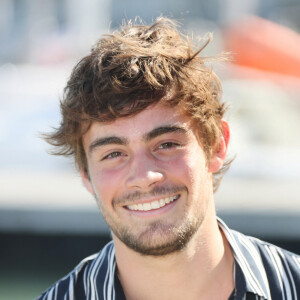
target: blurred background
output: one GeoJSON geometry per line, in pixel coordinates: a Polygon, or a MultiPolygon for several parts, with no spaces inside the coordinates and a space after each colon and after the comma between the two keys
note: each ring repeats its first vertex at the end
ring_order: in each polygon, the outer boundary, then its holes
{"type": "Polygon", "coordinates": [[[212,66],[223,82],[224,100],[231,106],[226,117],[231,125],[232,137],[229,155],[236,157],[216,196],[218,214],[233,228],[277,244],[300,254],[300,205],[299,201],[300,167],[299,153],[300,147],[300,35],[300,0],[209,0],[162,1],[112,0],[0,0],[0,244],[0,300],[32,299],[69,271],[83,258],[98,251],[111,237],[99,213],[93,198],[84,190],[72,160],[48,155],[49,146],[38,136],[43,132],[48,132],[59,124],[59,99],[72,68],[79,58],[88,53],[90,48],[102,34],[113,31],[125,20],[141,17],[147,25],[160,15],[171,17],[179,22],[183,31],[196,37],[213,31],[214,39],[205,51],[205,55],[214,55],[224,51],[231,51],[233,59],[231,63],[220,63],[212,66]]]}

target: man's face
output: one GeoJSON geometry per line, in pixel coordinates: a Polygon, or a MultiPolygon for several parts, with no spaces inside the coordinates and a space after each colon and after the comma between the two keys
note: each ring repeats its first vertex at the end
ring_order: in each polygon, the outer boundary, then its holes
{"type": "Polygon", "coordinates": [[[206,214],[208,204],[212,199],[212,175],[210,171],[210,164],[206,162],[205,156],[191,119],[175,108],[166,107],[161,104],[157,104],[132,117],[118,119],[110,123],[94,122],[89,130],[83,137],[83,143],[88,162],[89,178],[82,172],[82,176],[86,187],[97,199],[104,218],[111,229],[115,238],[117,238],[130,248],[142,254],[149,255],[165,255],[184,248],[194,234],[199,228],[206,214]]]}

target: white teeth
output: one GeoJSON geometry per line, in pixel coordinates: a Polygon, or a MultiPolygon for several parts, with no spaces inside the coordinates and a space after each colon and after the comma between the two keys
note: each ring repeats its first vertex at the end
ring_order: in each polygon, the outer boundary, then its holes
{"type": "Polygon", "coordinates": [[[150,203],[151,204],[151,208],[153,209],[157,209],[160,208],[160,203],[158,201],[155,201],[150,203]]]}
{"type": "Polygon", "coordinates": [[[176,196],[164,198],[158,199],[160,200],[154,200],[156,201],[140,204],[142,203],[127,206],[128,209],[133,210],[143,211],[147,211],[160,208],[171,202],[175,201],[174,200],[179,198],[179,195],[176,195],[176,196]]]}
{"type": "Polygon", "coordinates": [[[146,211],[151,210],[151,204],[149,203],[144,203],[143,206],[143,210],[146,211]]]}

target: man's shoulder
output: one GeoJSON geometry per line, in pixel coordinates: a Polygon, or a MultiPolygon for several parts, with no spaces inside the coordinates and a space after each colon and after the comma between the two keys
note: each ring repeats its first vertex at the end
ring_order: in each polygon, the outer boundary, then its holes
{"type": "Polygon", "coordinates": [[[107,274],[111,268],[114,263],[114,249],[113,242],[110,242],[101,250],[97,253],[85,258],[69,273],[64,277],[59,280],[47,289],[44,293],[35,299],[38,300],[45,300],[43,299],[51,300],[64,299],[67,295],[67,299],[73,299],[75,295],[79,299],[84,299],[87,295],[87,291],[92,291],[91,285],[93,285],[96,280],[98,281],[104,278],[107,278],[107,274]]]}
{"type": "Polygon", "coordinates": [[[280,247],[255,237],[249,236],[242,233],[238,231],[230,229],[227,226],[222,220],[218,219],[219,223],[221,226],[230,244],[236,258],[242,259],[244,257],[247,261],[252,260],[256,261],[259,260],[263,260],[265,265],[269,265],[273,266],[281,262],[292,266],[293,270],[294,268],[300,273],[300,255],[289,251],[280,247]]]}
{"type": "Polygon", "coordinates": [[[245,235],[237,231],[230,229],[222,220],[218,218],[219,225],[224,233],[231,247],[234,257],[236,265],[236,278],[241,284],[247,292],[255,294],[267,299],[297,299],[300,294],[300,256],[296,254],[257,238],[245,235]]]}
{"type": "Polygon", "coordinates": [[[235,250],[235,256],[241,266],[246,266],[243,270],[246,281],[250,283],[253,278],[260,283],[261,288],[265,291],[265,295],[271,294],[272,298],[279,299],[282,295],[286,295],[288,299],[297,299],[294,297],[300,296],[300,256],[296,254],[272,244],[254,237],[244,235],[233,230],[232,233],[235,237],[238,246],[235,250]]]}
{"type": "Polygon", "coordinates": [[[300,269],[300,255],[292,252],[268,242],[255,237],[249,236],[233,230],[231,230],[234,235],[239,242],[240,247],[244,253],[248,253],[254,255],[253,250],[253,246],[259,255],[262,259],[266,259],[266,261],[273,265],[277,262],[281,261],[290,264],[298,270],[299,273],[300,269]]]}
{"type": "Polygon", "coordinates": [[[270,266],[274,271],[283,273],[282,269],[289,274],[295,274],[298,280],[300,285],[300,255],[289,251],[285,249],[270,243],[259,239],[254,237],[248,237],[249,240],[255,245],[258,250],[263,261],[265,266],[270,266]]]}

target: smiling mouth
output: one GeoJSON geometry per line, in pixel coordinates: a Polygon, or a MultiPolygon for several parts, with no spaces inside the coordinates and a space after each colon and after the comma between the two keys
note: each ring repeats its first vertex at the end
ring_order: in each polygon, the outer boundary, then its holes
{"type": "Polygon", "coordinates": [[[152,201],[153,202],[142,203],[131,205],[126,206],[129,210],[136,211],[148,211],[158,209],[165,206],[170,203],[176,200],[180,197],[180,195],[176,195],[171,197],[162,198],[158,200],[152,201]]]}

